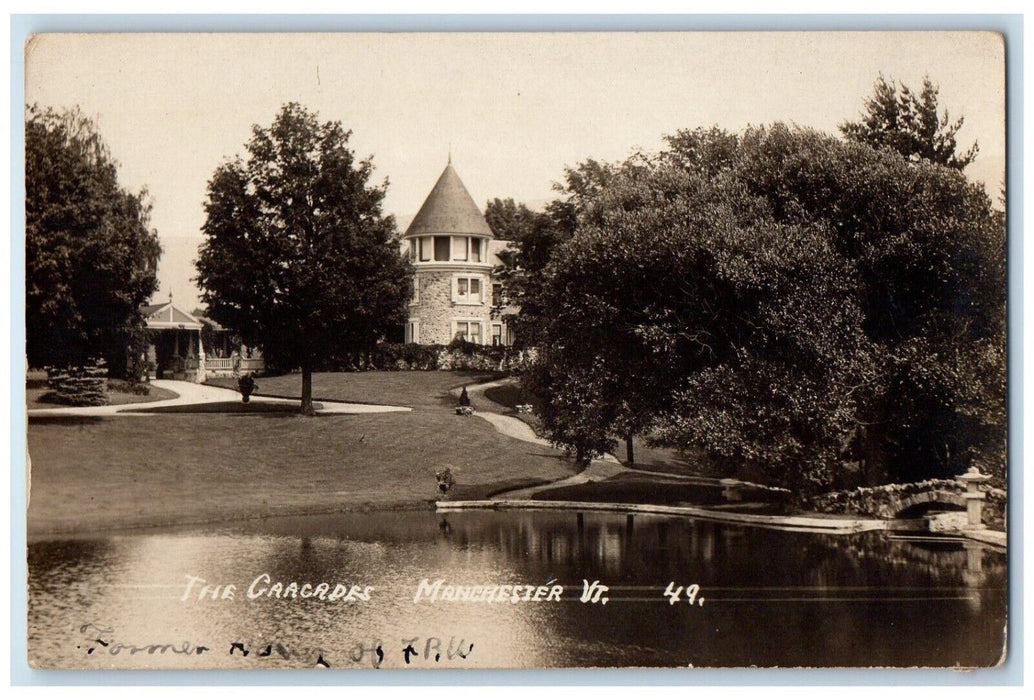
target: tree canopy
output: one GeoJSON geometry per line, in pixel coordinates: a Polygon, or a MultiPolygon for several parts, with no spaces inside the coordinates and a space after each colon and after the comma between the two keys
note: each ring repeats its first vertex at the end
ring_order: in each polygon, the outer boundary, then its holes
{"type": "Polygon", "coordinates": [[[161,250],[156,232],[149,227],[150,208],[145,192],[131,193],[118,183],[117,165],[92,121],[76,109],[60,112],[33,106],[27,109],[25,142],[26,230],[26,350],[30,366],[73,366],[104,358],[115,375],[134,370],[126,361],[139,359],[140,344],[144,342],[144,320],[139,309],[157,289],[156,269],[161,250]]]}
{"type": "Polygon", "coordinates": [[[911,159],[920,159],[961,170],[974,160],[978,152],[978,146],[975,142],[968,150],[960,153],[956,137],[964,122],[964,117],[951,122],[947,109],[941,115],[938,103],[939,88],[926,77],[918,94],[906,85],[888,82],[881,74],[875,84],[873,96],[867,99],[860,121],[843,123],[839,128],[847,139],[877,147],[888,147],[911,159]]]}
{"type": "Polygon", "coordinates": [[[545,212],[533,211],[522,203],[518,204],[512,199],[495,199],[488,202],[485,212],[486,219],[496,238],[510,242],[509,246],[498,254],[503,264],[492,273],[503,286],[505,306],[520,308],[520,314],[510,320],[519,347],[535,347],[539,341],[538,330],[549,310],[539,306],[543,271],[557,246],[572,236],[577,227],[579,215],[612,175],[615,168],[610,164],[590,159],[572,168],[566,168],[564,181],[552,186],[559,196],[547,204],[545,212]]]}
{"type": "Polygon", "coordinates": [[[255,126],[244,156],[219,165],[209,183],[203,243],[197,263],[198,282],[212,318],[240,333],[244,342],[260,348],[272,366],[302,369],[302,410],[311,412],[311,369],[321,355],[370,350],[380,338],[401,326],[412,289],[411,265],[401,254],[394,218],[381,212],[387,184],[371,185],[372,158],[357,160],[349,145],[350,134],[339,122],[320,122],[317,115],[294,103],[283,106],[270,127],[255,126]]]}
{"type": "Polygon", "coordinates": [[[836,486],[952,475],[973,463],[1000,476],[1004,473],[1004,219],[992,209],[985,192],[954,169],[804,129],[777,124],[733,134],[716,129],[678,132],[656,158],[637,157],[614,167],[603,184],[582,201],[574,233],[556,248],[543,273],[536,304],[551,311],[540,319],[539,361],[527,378],[544,399],[543,423],[554,440],[582,455],[611,447],[614,434],[643,433],[662,445],[703,450],[725,473],[749,472],[805,495],[836,486]]]}

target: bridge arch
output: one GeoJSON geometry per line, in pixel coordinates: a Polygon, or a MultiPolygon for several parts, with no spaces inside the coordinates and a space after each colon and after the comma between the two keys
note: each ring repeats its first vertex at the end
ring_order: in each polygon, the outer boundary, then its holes
{"type": "Polygon", "coordinates": [[[893,513],[898,516],[908,511],[929,504],[938,504],[949,505],[959,509],[966,509],[966,500],[958,493],[942,489],[937,489],[913,494],[900,500],[892,506],[893,513]]]}

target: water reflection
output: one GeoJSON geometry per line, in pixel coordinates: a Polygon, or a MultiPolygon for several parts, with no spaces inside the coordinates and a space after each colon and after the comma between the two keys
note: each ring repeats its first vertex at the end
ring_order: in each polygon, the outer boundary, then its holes
{"type": "Polygon", "coordinates": [[[972,542],[892,537],[877,533],[837,536],[754,529],[662,516],[561,512],[449,513],[407,512],[280,518],[216,528],[168,530],[90,539],[43,540],[29,543],[29,643],[32,662],[43,666],[100,667],[240,668],[314,666],[316,649],[335,667],[369,666],[379,642],[384,652],[383,667],[405,667],[404,639],[417,651],[410,667],[695,666],[987,666],[1000,660],[1005,622],[1006,555],[972,542]],[[566,587],[562,602],[490,603],[412,600],[418,583],[425,578],[460,585],[540,585],[554,580],[566,587]],[[249,585],[262,573],[283,585],[373,586],[369,603],[245,596],[249,585]],[[78,632],[84,623],[111,630],[110,637],[135,645],[190,642],[211,647],[203,655],[85,652],[96,629],[78,632]],[[662,594],[668,583],[699,584],[705,605],[670,604],[662,594]],[[598,580],[611,588],[606,607],[578,602],[584,580],[598,580]],[[212,587],[201,599],[181,600],[189,575],[212,587]],[[462,642],[475,645],[466,658],[449,653],[462,642]],[[248,657],[228,652],[235,641],[256,652],[248,657]],[[224,598],[227,585],[236,587],[232,601],[224,598]],[[272,644],[281,644],[290,652],[287,659],[272,644]]]}

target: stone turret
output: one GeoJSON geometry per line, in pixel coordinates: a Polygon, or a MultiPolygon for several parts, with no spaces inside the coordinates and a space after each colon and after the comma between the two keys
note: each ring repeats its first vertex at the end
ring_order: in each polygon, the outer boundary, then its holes
{"type": "Polygon", "coordinates": [[[505,246],[505,242],[496,240],[483,215],[452,166],[451,159],[403,236],[403,244],[415,268],[414,295],[409,307],[409,319],[406,329],[406,341],[427,344],[447,344],[458,338],[480,344],[502,344],[507,342],[505,323],[501,318],[492,318],[493,294],[499,290],[493,287],[492,270],[500,262],[495,253],[505,246]]]}

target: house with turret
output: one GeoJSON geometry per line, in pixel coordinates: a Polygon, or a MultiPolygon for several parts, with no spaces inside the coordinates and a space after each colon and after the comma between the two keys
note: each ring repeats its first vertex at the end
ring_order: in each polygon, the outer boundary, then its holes
{"type": "Polygon", "coordinates": [[[500,313],[502,285],[493,275],[493,269],[501,264],[499,254],[509,242],[496,239],[485,218],[452,166],[451,159],[402,237],[402,246],[415,268],[414,290],[405,331],[405,342],[425,344],[446,344],[458,339],[485,345],[509,345],[514,340],[505,313],[500,313]]]}

